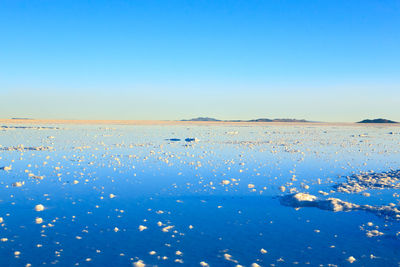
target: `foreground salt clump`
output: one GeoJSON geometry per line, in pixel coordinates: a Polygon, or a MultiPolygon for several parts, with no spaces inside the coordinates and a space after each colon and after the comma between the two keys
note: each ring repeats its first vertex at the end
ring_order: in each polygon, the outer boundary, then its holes
{"type": "Polygon", "coordinates": [[[315,207],[323,210],[327,210],[336,212],[341,211],[347,211],[362,210],[373,213],[379,216],[389,217],[393,219],[400,220],[400,210],[398,206],[392,205],[373,206],[369,205],[360,205],[344,201],[337,198],[319,199],[315,196],[305,193],[298,193],[284,196],[280,198],[280,202],[282,205],[294,207],[315,207]]]}

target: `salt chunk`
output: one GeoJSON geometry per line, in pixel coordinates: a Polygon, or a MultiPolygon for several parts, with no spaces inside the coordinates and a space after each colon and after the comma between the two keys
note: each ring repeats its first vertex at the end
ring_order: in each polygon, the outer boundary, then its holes
{"type": "Polygon", "coordinates": [[[139,231],[147,230],[146,229],[148,228],[145,226],[141,225],[138,227],[139,231]]]}
{"type": "Polygon", "coordinates": [[[352,256],[349,257],[345,260],[348,261],[350,263],[352,263],[356,261],[356,259],[352,256]]]}
{"type": "Polygon", "coordinates": [[[35,211],[43,211],[44,210],[44,206],[41,204],[39,204],[35,206],[35,211]]]}
{"type": "Polygon", "coordinates": [[[136,267],[145,267],[146,266],[142,260],[139,260],[135,262],[134,261],[133,266],[136,267]]]}

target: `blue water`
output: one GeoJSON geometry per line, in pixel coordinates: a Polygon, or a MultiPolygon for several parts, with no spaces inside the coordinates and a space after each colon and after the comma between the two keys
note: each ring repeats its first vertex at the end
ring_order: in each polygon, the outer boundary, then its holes
{"type": "MultiPolygon", "coordinates": [[[[254,263],[264,266],[307,265],[397,266],[400,262],[400,222],[386,219],[366,212],[333,212],[310,208],[296,209],[280,205],[277,197],[288,193],[290,187],[319,196],[318,191],[330,192],[334,184],[344,181],[344,176],[369,170],[384,171],[400,168],[400,133],[400,128],[393,127],[265,126],[240,127],[228,126],[79,126],[61,125],[59,129],[10,129],[0,132],[0,143],[3,148],[22,144],[26,147],[51,146],[55,149],[42,151],[12,151],[0,150],[0,167],[12,165],[9,171],[0,170],[0,215],[3,219],[0,230],[0,238],[7,238],[6,242],[0,242],[0,266],[40,266],[45,265],[68,266],[131,266],[140,259],[147,266],[200,266],[201,260],[212,266],[250,266],[254,263]],[[370,238],[366,236],[365,230],[379,229],[384,235],[370,238]],[[199,142],[185,143],[184,138],[198,138],[199,142]],[[36,204],[44,204],[45,211],[34,210],[36,204]],[[44,177],[40,180],[29,177],[29,173],[44,177]],[[346,260],[350,255],[357,260],[351,264],[346,260]],[[16,181],[25,183],[20,187],[11,186],[16,181]],[[35,224],[36,217],[43,218],[43,223],[35,224]],[[170,142],[169,138],[181,138],[180,142],[170,142]],[[283,193],[279,189],[283,184],[288,189],[283,193]],[[139,225],[147,226],[145,230],[139,232],[139,225]],[[221,180],[230,180],[229,185],[223,185],[221,180]],[[167,231],[161,231],[166,226],[174,226],[167,231]],[[229,262],[223,254],[232,255],[229,262]]],[[[370,190],[371,196],[331,193],[328,197],[335,197],[361,204],[398,204],[399,200],[394,194],[399,190],[370,190]]]]}

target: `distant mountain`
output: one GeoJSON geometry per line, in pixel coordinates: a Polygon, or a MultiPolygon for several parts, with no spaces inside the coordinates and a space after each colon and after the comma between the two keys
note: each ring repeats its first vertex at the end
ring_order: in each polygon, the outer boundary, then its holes
{"type": "Polygon", "coordinates": [[[399,123],[397,122],[386,119],[379,118],[377,119],[366,119],[362,121],[356,123],[399,123]]]}
{"type": "Polygon", "coordinates": [[[292,119],[274,119],[262,118],[250,120],[219,120],[214,118],[204,117],[197,117],[199,118],[195,118],[188,120],[181,120],[184,121],[209,121],[228,122],[310,122],[303,119],[302,120],[292,119]]]}
{"type": "Polygon", "coordinates": [[[199,118],[194,118],[187,120],[181,120],[184,121],[221,121],[219,120],[214,118],[204,117],[197,117],[199,118]]]}
{"type": "Polygon", "coordinates": [[[258,119],[250,120],[247,122],[273,122],[273,120],[265,118],[260,118],[258,119]]]}

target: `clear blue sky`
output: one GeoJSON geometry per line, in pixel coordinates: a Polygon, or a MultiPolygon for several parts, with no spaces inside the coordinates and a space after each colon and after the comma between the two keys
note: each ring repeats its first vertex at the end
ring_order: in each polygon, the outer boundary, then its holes
{"type": "Polygon", "coordinates": [[[80,119],[177,119],[206,116],[224,119],[281,118],[301,118],[324,121],[356,121],[365,118],[383,117],[400,121],[400,1],[371,1],[367,0],[319,1],[306,0],[278,1],[227,1],[219,0],[205,1],[163,0],[123,1],[47,0],[37,1],[2,0],[0,4],[0,88],[1,96],[0,118],[18,117],[80,119]]]}

